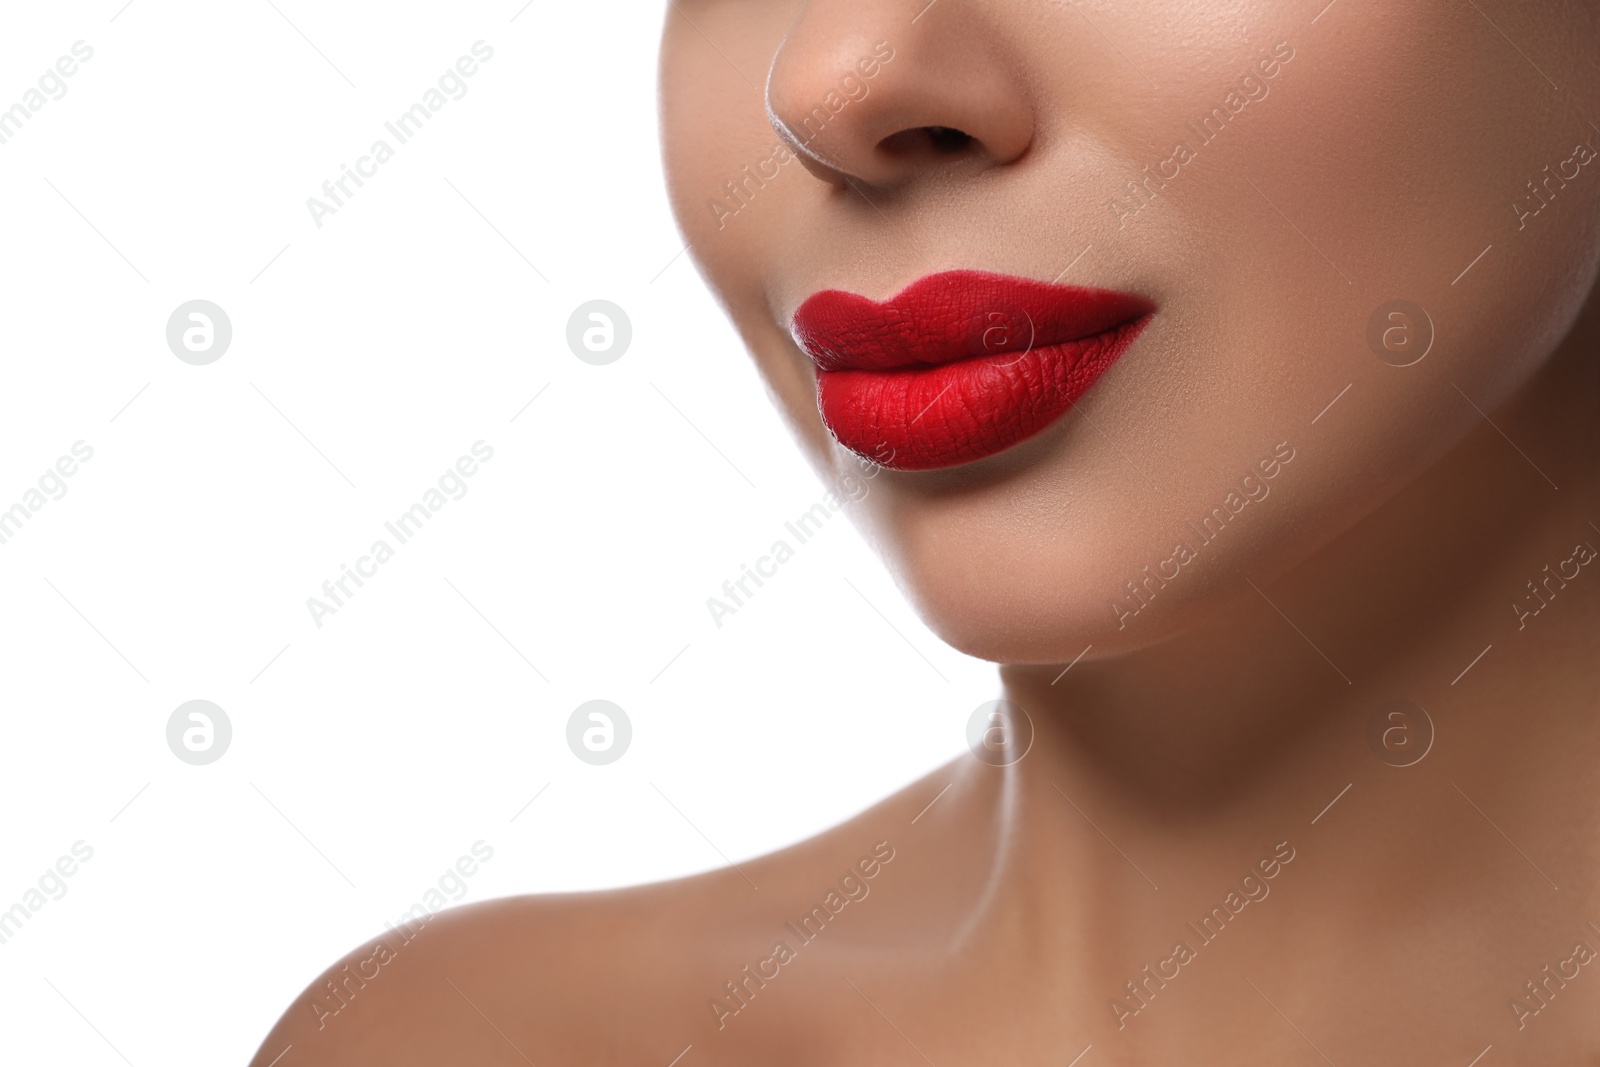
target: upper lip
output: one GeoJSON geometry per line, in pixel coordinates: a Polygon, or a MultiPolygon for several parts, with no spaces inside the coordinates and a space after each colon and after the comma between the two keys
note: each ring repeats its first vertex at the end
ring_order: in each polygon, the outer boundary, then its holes
{"type": "Polygon", "coordinates": [[[882,371],[1026,351],[1098,335],[1154,311],[1155,305],[1143,297],[1108,290],[1063,285],[973,270],[955,270],[925,276],[882,302],[839,290],[826,290],[809,297],[793,315],[792,335],[821,371],[855,370],[882,371]]]}

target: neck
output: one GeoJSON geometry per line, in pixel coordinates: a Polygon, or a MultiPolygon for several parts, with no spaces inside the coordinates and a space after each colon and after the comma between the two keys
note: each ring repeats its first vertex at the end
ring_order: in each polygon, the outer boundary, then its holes
{"type": "MultiPolygon", "coordinates": [[[[1369,952],[1372,964],[1350,963],[1330,1005],[1368,995],[1348,988],[1349,974],[1438,965],[1447,931],[1481,917],[1502,933],[1461,971],[1417,980],[1479,983],[1454,1008],[1513,1017],[1506,1004],[1545,963],[1567,958],[1580,938],[1600,952],[1600,833],[1600,794],[1592,787],[1600,770],[1600,557],[1600,469],[1600,319],[1594,302],[1562,348],[1512,397],[1418,481],[1289,573],[1249,583],[1202,628],[1113,661],[1002,669],[1006,696],[1028,710],[1037,735],[1027,757],[1000,773],[974,765],[970,782],[999,799],[1007,830],[986,914],[1036,944],[1041,929],[1082,941],[1086,913],[1059,891],[1062,884],[1086,885],[1098,918],[1123,931],[1071,963],[1073,982],[1116,996],[1134,959],[1156,963],[1180,938],[1199,949],[1197,921],[1277,848],[1280,868],[1252,922],[1282,943],[1329,952],[1369,952]]],[[[1236,964],[1308,996],[1329,993],[1306,983],[1341,980],[1329,968],[1292,968],[1236,934],[1213,976],[1236,964]]],[[[1600,973],[1594,974],[1588,1008],[1600,1001],[1600,973]]]]}

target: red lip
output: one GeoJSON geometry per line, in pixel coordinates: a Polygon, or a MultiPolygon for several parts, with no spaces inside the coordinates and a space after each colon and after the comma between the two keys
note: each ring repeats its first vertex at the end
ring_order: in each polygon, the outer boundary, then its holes
{"type": "Polygon", "coordinates": [[[1156,306],[1143,297],[1106,290],[1062,285],[962,269],[923,277],[882,303],[835,289],[813,294],[795,313],[791,332],[817,365],[819,409],[828,428],[843,446],[892,470],[928,470],[960,465],[992,455],[1033,436],[1059,417],[1117,360],[1147,324],[1156,306]]]}

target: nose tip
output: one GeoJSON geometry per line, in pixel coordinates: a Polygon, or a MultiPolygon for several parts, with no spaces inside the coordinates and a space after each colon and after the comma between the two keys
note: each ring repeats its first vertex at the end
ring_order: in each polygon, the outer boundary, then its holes
{"type": "Polygon", "coordinates": [[[826,2],[809,6],[775,53],[765,89],[769,122],[809,171],[820,179],[841,186],[853,181],[880,188],[901,186],[957,165],[971,173],[1011,163],[1025,153],[1035,134],[1033,110],[1023,85],[973,19],[946,19],[909,27],[900,18],[878,25],[873,5],[842,6],[826,2]],[[848,37],[837,33],[840,25],[853,27],[848,37]]]}

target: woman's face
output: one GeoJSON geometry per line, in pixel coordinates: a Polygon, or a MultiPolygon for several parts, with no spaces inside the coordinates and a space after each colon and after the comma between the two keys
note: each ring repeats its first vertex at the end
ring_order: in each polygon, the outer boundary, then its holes
{"type": "MultiPolygon", "coordinates": [[[[1196,625],[1221,602],[1309,557],[1416,477],[1538,369],[1573,322],[1595,281],[1600,235],[1600,16],[1594,3],[1551,0],[1210,0],[672,0],[662,58],[664,149],[674,207],[700,267],[723,301],[811,458],[830,480],[856,471],[859,451],[884,463],[860,507],[870,534],[934,630],[962,651],[1005,662],[1052,662],[1137,648],[1196,625]],[[1154,307],[1120,353],[1105,334],[1025,374],[996,370],[859,370],[886,344],[902,364],[931,343],[920,327],[970,341],[972,360],[1029,359],[1025,350],[983,354],[985,322],[1011,338],[1035,329],[1040,310],[1021,279],[1124,293],[1124,309],[1154,307]],[[831,379],[827,422],[818,407],[818,367],[794,334],[796,311],[823,290],[882,302],[927,276],[960,269],[1013,277],[993,288],[937,278],[894,309],[830,294],[803,313],[800,332],[821,321],[824,362],[842,345],[857,374],[831,379]]],[[[1083,319],[1081,288],[1059,297],[1083,319]]]]}

